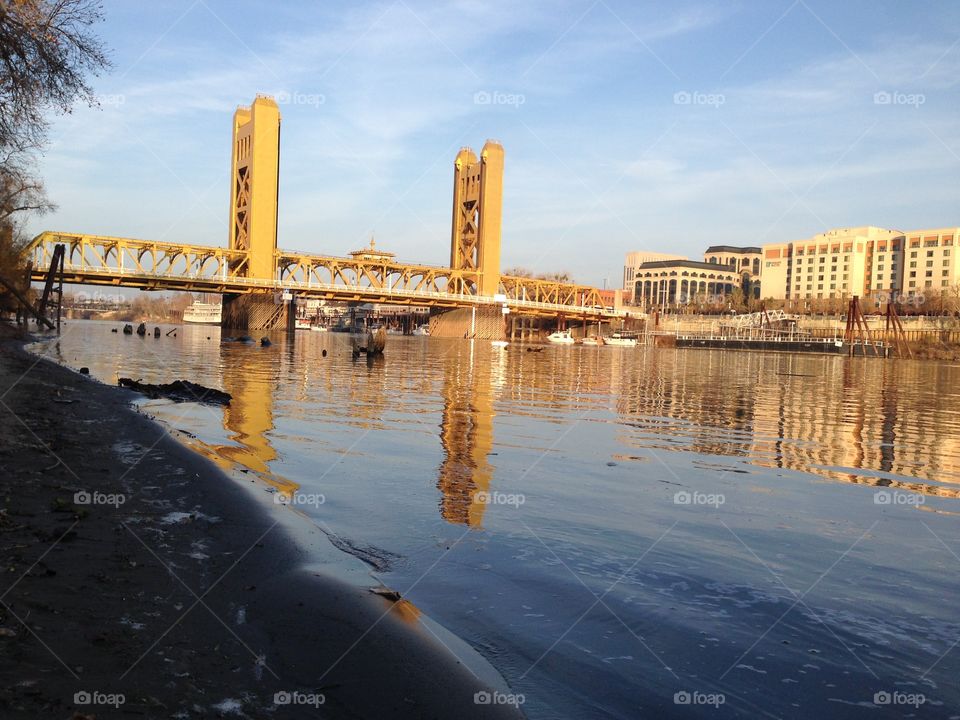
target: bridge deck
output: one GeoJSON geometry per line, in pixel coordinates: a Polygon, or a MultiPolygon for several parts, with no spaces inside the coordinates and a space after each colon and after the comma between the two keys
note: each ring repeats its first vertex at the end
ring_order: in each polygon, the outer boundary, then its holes
{"type": "Polygon", "coordinates": [[[455,307],[506,305],[510,311],[525,315],[564,316],[574,318],[622,317],[624,312],[605,307],[596,287],[501,275],[499,297],[476,295],[479,273],[436,266],[405,264],[282,251],[276,253],[277,278],[269,279],[245,277],[246,252],[224,248],[81,234],[45,232],[37,236],[27,248],[33,262],[32,279],[44,279],[55,245],[65,244],[64,282],[74,284],[105,285],[154,290],[173,290],[228,294],[296,292],[299,297],[344,301],[455,307]]]}

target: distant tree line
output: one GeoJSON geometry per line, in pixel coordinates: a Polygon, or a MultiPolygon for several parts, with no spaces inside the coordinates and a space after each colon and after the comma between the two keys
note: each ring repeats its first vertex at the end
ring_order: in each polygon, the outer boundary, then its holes
{"type": "Polygon", "coordinates": [[[526,268],[520,267],[511,267],[502,272],[503,275],[549,281],[567,283],[573,282],[571,274],[565,271],[536,274],[526,268]]]}

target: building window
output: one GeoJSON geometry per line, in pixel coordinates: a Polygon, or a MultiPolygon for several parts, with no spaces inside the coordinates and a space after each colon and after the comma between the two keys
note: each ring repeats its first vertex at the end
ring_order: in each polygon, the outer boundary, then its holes
{"type": "Polygon", "coordinates": [[[934,263],[933,264],[933,260],[928,260],[926,263],[926,267],[932,267],[934,263]]]}
{"type": "Polygon", "coordinates": [[[917,262],[915,261],[911,261],[909,267],[914,268],[917,266],[917,262]]]}
{"type": "Polygon", "coordinates": [[[877,266],[877,270],[879,271],[883,271],[885,266],[883,265],[885,264],[880,264],[877,266]]]}
{"type": "Polygon", "coordinates": [[[931,270],[927,270],[925,273],[925,277],[932,277],[932,272],[931,270]]]}
{"type": "Polygon", "coordinates": [[[909,276],[909,277],[913,278],[916,277],[916,271],[910,271],[909,276]]]}
{"type": "Polygon", "coordinates": [[[917,251],[911,251],[910,256],[912,258],[916,258],[917,256],[917,251]]]}
{"type": "Polygon", "coordinates": [[[926,256],[929,257],[933,257],[934,251],[930,250],[929,249],[926,253],[926,256]]]}

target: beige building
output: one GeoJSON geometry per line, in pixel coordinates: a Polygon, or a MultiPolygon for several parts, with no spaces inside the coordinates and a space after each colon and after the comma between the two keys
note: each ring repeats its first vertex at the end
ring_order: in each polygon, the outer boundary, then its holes
{"type": "Polygon", "coordinates": [[[741,274],[741,287],[744,292],[744,297],[759,299],[760,295],[760,276],[762,251],[760,247],[749,246],[745,247],[724,245],[709,246],[704,255],[704,262],[720,265],[735,270],[741,274]]]}
{"type": "Polygon", "coordinates": [[[905,236],[903,267],[903,283],[900,290],[907,295],[939,296],[943,292],[960,292],[960,262],[957,258],[957,249],[960,244],[960,228],[941,228],[935,229],[909,231],[905,236]]]}
{"type": "Polygon", "coordinates": [[[848,298],[854,295],[883,302],[893,296],[902,295],[907,297],[933,293],[937,295],[960,285],[960,267],[955,257],[960,228],[949,228],[903,232],[870,226],[836,229],[819,234],[808,240],[764,245],[761,272],[762,297],[777,299],[817,299],[848,298]]]}
{"type": "Polygon", "coordinates": [[[648,308],[666,308],[692,304],[716,305],[725,302],[734,290],[741,287],[742,276],[739,271],[719,264],[685,260],[664,260],[643,263],[637,268],[634,291],[635,304],[648,308]]]}
{"type": "Polygon", "coordinates": [[[623,284],[622,288],[626,297],[628,298],[631,304],[635,304],[633,297],[637,269],[644,263],[651,262],[669,260],[688,260],[686,256],[649,251],[636,251],[627,253],[626,252],[623,273],[623,284]]]}

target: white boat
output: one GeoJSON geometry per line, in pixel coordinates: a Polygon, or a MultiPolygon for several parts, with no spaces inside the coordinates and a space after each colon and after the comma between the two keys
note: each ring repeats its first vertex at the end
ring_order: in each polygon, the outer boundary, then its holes
{"type": "Polygon", "coordinates": [[[575,340],[569,330],[558,330],[547,336],[547,341],[556,344],[574,344],[575,340]]]}
{"type": "Polygon", "coordinates": [[[304,330],[308,330],[312,327],[309,321],[310,320],[297,318],[295,322],[295,328],[299,330],[306,329],[304,330]]]}
{"type": "Polygon", "coordinates": [[[586,346],[601,346],[605,344],[603,338],[599,336],[589,336],[582,339],[582,344],[586,346]]]}
{"type": "Polygon", "coordinates": [[[413,330],[412,334],[415,336],[429,336],[430,332],[429,331],[429,325],[425,324],[420,326],[413,330]]]}
{"type": "Polygon", "coordinates": [[[614,332],[612,335],[603,339],[604,344],[613,346],[630,347],[635,347],[637,344],[637,339],[636,334],[623,332],[614,332]]]}
{"type": "Polygon", "coordinates": [[[510,342],[503,340],[491,340],[491,345],[496,348],[504,348],[508,346],[510,342]]]}
{"type": "Polygon", "coordinates": [[[318,325],[314,325],[309,328],[313,331],[320,332],[327,332],[327,328],[324,326],[318,325]]]}
{"type": "Polygon", "coordinates": [[[222,311],[222,306],[218,303],[205,303],[197,301],[190,306],[184,309],[183,318],[183,323],[200,324],[211,324],[218,325],[221,323],[222,311]]]}

